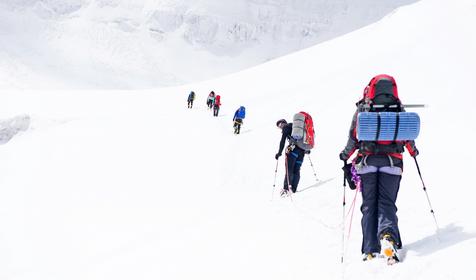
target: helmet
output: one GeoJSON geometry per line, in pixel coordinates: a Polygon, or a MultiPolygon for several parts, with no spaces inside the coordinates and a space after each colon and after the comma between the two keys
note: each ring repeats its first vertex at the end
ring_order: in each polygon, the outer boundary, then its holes
{"type": "Polygon", "coordinates": [[[276,122],[276,126],[280,127],[278,126],[282,123],[287,124],[287,121],[285,119],[281,119],[276,122]]]}

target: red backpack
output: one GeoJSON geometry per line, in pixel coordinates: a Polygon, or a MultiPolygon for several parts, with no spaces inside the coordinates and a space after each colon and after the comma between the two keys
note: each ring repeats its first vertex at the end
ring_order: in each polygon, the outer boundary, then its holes
{"type": "Polygon", "coordinates": [[[221,106],[220,99],[220,95],[216,95],[215,100],[215,105],[221,106]]]}
{"type": "Polygon", "coordinates": [[[370,106],[370,111],[376,112],[387,111],[401,111],[401,103],[398,96],[398,91],[397,86],[395,80],[392,76],[384,74],[380,74],[372,78],[367,86],[364,91],[364,99],[367,98],[371,101],[370,106]]]}
{"type": "MultiPolygon", "coordinates": [[[[364,98],[358,102],[359,112],[401,112],[402,110],[401,102],[398,96],[398,89],[395,80],[391,75],[381,74],[372,78],[364,90],[364,98]],[[365,99],[369,100],[368,104],[365,99]]],[[[385,154],[392,153],[399,153],[403,152],[403,143],[400,141],[360,141],[360,149],[367,153],[385,154]]]]}

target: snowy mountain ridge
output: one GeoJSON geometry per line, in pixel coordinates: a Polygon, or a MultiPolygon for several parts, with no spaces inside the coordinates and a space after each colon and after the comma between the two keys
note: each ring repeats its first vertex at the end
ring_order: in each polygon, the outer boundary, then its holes
{"type": "MultiPolygon", "coordinates": [[[[232,1],[204,0],[200,1],[184,0],[179,1],[127,0],[27,0],[17,1],[7,0],[0,3],[2,7],[0,25],[4,32],[0,33],[0,55],[4,54],[18,67],[27,71],[26,75],[46,77],[59,82],[43,86],[37,83],[19,80],[13,87],[30,88],[40,87],[119,88],[166,86],[207,79],[237,71],[318,43],[364,26],[377,20],[400,6],[411,3],[416,0],[378,1],[318,0],[293,1],[289,0],[244,0],[232,1]],[[31,56],[20,55],[15,50],[19,47],[26,49],[31,56]],[[99,80],[94,78],[100,74],[104,77],[110,76],[110,80],[99,80]],[[116,82],[126,75],[129,81],[116,82]]],[[[5,81],[0,84],[0,88],[8,88],[9,84],[5,81]]],[[[3,80],[15,80],[13,73],[3,80]]],[[[0,68],[7,68],[9,64],[3,63],[0,68]]]]}

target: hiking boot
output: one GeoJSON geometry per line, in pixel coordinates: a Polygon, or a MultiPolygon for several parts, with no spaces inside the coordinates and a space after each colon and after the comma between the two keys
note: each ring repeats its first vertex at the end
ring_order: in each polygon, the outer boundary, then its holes
{"type": "Polygon", "coordinates": [[[379,257],[379,254],[377,253],[364,253],[362,256],[362,260],[364,261],[368,261],[379,257]]]}
{"type": "Polygon", "coordinates": [[[280,193],[281,197],[285,197],[289,195],[288,190],[284,189],[282,189],[281,194],[280,193]]]}
{"type": "Polygon", "coordinates": [[[399,262],[399,257],[395,243],[395,242],[391,235],[387,233],[386,233],[384,234],[383,234],[380,240],[381,250],[380,254],[385,257],[387,258],[387,263],[390,265],[399,262]]]}

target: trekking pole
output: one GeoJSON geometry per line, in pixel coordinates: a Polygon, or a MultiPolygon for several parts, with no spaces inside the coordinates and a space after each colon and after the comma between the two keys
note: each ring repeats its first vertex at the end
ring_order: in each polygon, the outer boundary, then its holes
{"type": "Polygon", "coordinates": [[[272,196],[271,201],[273,201],[275,188],[276,182],[277,173],[279,160],[276,160],[275,174],[274,179],[273,187],[272,192],[272,196]]]}
{"type": "Polygon", "coordinates": [[[436,226],[437,232],[438,234],[439,230],[439,227],[436,218],[431,202],[423,179],[422,176],[417,159],[414,157],[415,162],[417,169],[418,172],[422,183],[424,192],[425,192],[428,203],[430,208],[430,212],[431,212],[436,226]]]}
{"type": "MultiPolygon", "coordinates": [[[[345,239],[345,209],[346,201],[345,196],[346,192],[345,190],[346,184],[346,180],[345,175],[344,173],[343,180],[343,202],[342,207],[343,205],[342,218],[342,223],[341,227],[342,231],[341,248],[341,263],[344,264],[344,257],[345,247],[344,243],[345,239]]],[[[344,167],[346,163],[344,160],[344,167]]],[[[344,276],[344,271],[343,274],[344,276]]]]}
{"type": "Polygon", "coordinates": [[[315,171],[314,166],[311,159],[309,154],[308,153],[308,157],[313,171],[316,181],[320,181],[319,180],[317,176],[315,171]]]}
{"type": "Polygon", "coordinates": [[[425,104],[403,104],[402,106],[405,108],[426,108],[429,106],[425,104]]]}
{"type": "Polygon", "coordinates": [[[290,184],[289,174],[288,163],[288,155],[286,152],[285,159],[285,163],[286,175],[287,185],[288,189],[287,192],[292,202],[292,186],[290,184]]]}

